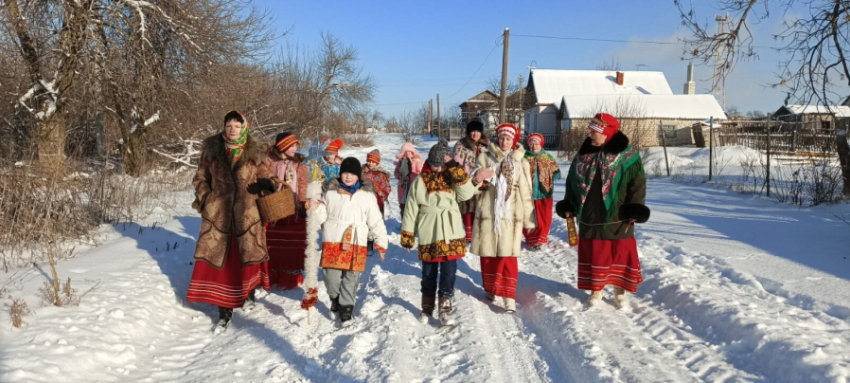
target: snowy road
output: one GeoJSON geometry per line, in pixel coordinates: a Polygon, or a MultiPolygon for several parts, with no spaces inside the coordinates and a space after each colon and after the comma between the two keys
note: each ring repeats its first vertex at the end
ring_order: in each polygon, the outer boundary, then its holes
{"type": "Polygon", "coordinates": [[[520,261],[517,315],[509,315],[483,298],[477,257],[469,255],[459,263],[455,304],[459,327],[439,332],[435,321],[425,327],[418,322],[420,266],[415,256],[398,247],[400,226],[394,193],[389,204],[387,225],[392,237],[386,262],[372,258],[361,280],[353,327],[339,328],[329,319],[329,302],[320,284],[320,301],[313,325],[307,326],[306,312],[300,309],[301,290],[260,293],[257,307],[247,315],[237,309],[232,327],[223,336],[210,334],[215,309],[184,302],[200,220],[190,209],[173,212],[174,219],[153,229],[118,225],[107,243],[59,264],[60,278],[72,277],[81,292],[99,282],[78,307],[63,309],[39,306],[36,291],[46,278],[37,268],[22,270],[9,294],[27,299],[36,312],[22,329],[10,329],[7,310],[0,317],[0,382],[230,382],[790,382],[846,382],[850,374],[850,262],[845,258],[848,227],[830,214],[843,206],[800,210],[709,186],[651,179],[647,203],[653,210],[652,222],[639,227],[638,241],[645,280],[625,311],[615,311],[609,291],[604,305],[582,312],[586,293],[575,288],[576,250],[565,247],[565,226],[557,220],[548,249],[526,253],[520,261]]]}

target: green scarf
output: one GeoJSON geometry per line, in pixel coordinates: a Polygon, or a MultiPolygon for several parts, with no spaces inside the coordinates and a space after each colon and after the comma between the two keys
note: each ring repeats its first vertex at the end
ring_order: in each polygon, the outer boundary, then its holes
{"type": "Polygon", "coordinates": [[[244,122],[242,125],[242,130],[238,138],[234,140],[227,139],[226,131],[222,133],[225,142],[227,155],[232,164],[236,163],[242,155],[248,138],[249,126],[248,121],[243,117],[244,122]]]}
{"type": "Polygon", "coordinates": [[[630,144],[623,152],[615,154],[602,151],[582,155],[578,153],[572,163],[566,183],[569,189],[570,202],[577,209],[576,216],[581,217],[583,207],[597,172],[601,172],[602,189],[602,195],[607,214],[606,223],[611,223],[617,212],[612,206],[626,190],[628,183],[640,176],[645,174],[639,154],[630,144]]]}

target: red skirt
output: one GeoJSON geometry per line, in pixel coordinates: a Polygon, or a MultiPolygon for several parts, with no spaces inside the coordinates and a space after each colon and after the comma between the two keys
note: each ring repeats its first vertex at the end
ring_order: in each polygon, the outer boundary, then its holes
{"type": "Polygon", "coordinates": [[[270,258],[269,264],[270,283],[284,289],[294,289],[304,281],[302,272],[304,267],[305,252],[307,245],[306,219],[294,214],[294,215],[269,224],[266,229],[267,245],[270,258]]]}
{"type": "Polygon", "coordinates": [[[516,257],[480,257],[484,291],[499,297],[516,298],[516,292],[518,273],[518,262],[516,257]]]}
{"type": "Polygon", "coordinates": [[[526,241],[529,246],[538,246],[548,243],[548,237],[552,221],[553,205],[553,198],[548,198],[536,200],[533,201],[538,227],[532,230],[523,230],[526,241]]]}
{"type": "Polygon", "coordinates": [[[597,240],[580,238],[578,252],[578,289],[598,291],[609,285],[620,287],[635,294],[638,284],[642,283],[642,276],[635,238],[616,240],[597,240]]]}
{"type": "Polygon", "coordinates": [[[244,266],[242,264],[235,238],[231,237],[230,244],[230,249],[220,270],[214,268],[204,261],[196,260],[187,295],[187,301],[192,302],[206,303],[225,308],[238,308],[242,306],[249,293],[261,284],[265,290],[269,290],[268,262],[244,266]]]}
{"type": "Polygon", "coordinates": [[[475,214],[474,212],[470,213],[465,213],[461,214],[462,219],[466,234],[466,242],[472,242],[473,232],[473,225],[475,214]]]}

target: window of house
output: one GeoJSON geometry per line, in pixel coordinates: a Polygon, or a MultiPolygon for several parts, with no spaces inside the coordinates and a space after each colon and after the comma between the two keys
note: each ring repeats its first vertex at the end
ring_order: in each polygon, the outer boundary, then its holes
{"type": "Polygon", "coordinates": [[[673,139],[677,138],[677,126],[673,124],[661,124],[659,127],[659,134],[663,134],[665,139],[673,139]]]}
{"type": "Polygon", "coordinates": [[[831,128],[831,121],[821,121],[821,127],[823,131],[829,131],[831,128]]]}

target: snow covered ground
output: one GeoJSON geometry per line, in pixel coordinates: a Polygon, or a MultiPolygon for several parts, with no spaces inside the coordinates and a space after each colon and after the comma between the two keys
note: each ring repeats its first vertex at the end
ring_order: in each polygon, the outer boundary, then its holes
{"type": "MultiPolygon", "coordinates": [[[[71,277],[79,292],[90,290],[77,308],[42,307],[36,290],[50,277],[42,265],[0,275],[0,286],[8,286],[7,295],[26,299],[35,312],[21,329],[11,328],[7,309],[0,316],[0,382],[452,382],[818,382],[847,383],[850,365],[850,227],[835,217],[850,213],[846,204],[799,209],[717,186],[653,178],[649,181],[647,205],[654,210],[650,222],[638,227],[638,241],[645,281],[624,311],[615,310],[608,291],[605,305],[582,311],[586,293],[576,289],[576,249],[567,247],[564,221],[556,219],[549,246],[539,251],[525,250],[520,262],[517,314],[509,315],[483,298],[478,257],[470,254],[459,263],[454,313],[460,324],[449,331],[438,331],[436,321],[424,326],[418,322],[420,266],[415,255],[399,247],[399,212],[394,193],[390,197],[387,224],[391,243],[386,262],[373,257],[362,277],[353,327],[339,328],[329,318],[329,302],[320,283],[320,303],[312,326],[307,325],[307,312],[300,309],[301,290],[260,292],[257,306],[250,314],[237,310],[227,333],[216,336],[210,332],[216,312],[212,307],[184,302],[200,219],[190,208],[191,193],[182,194],[180,207],[157,212],[172,219],[153,228],[144,223],[102,228],[106,244],[80,252],[57,266],[60,279],[71,277]]],[[[376,140],[388,169],[402,143],[398,136],[387,135],[376,140]]],[[[341,151],[363,159],[370,148],[341,151]]],[[[419,144],[424,154],[433,141],[419,144]]],[[[557,200],[564,193],[559,182],[557,200]]]]}

